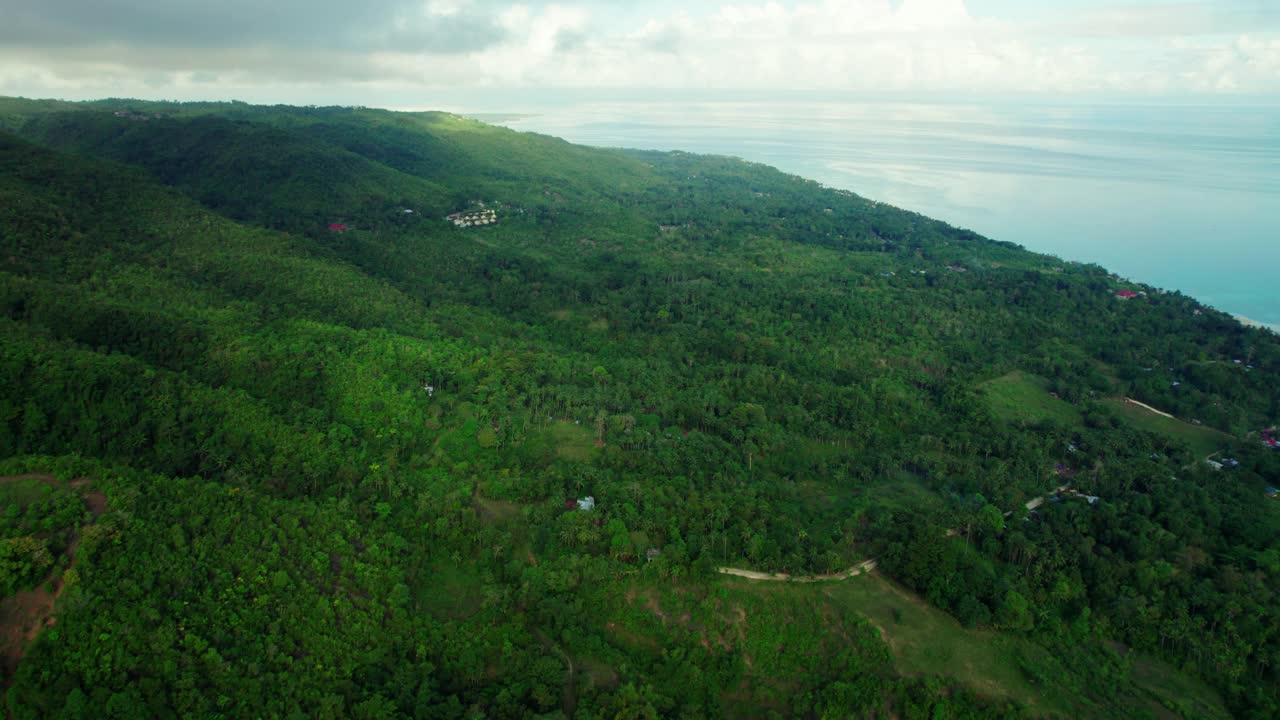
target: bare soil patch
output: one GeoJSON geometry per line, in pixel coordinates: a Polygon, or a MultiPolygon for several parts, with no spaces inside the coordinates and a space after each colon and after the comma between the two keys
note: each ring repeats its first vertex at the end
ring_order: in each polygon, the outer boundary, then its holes
{"type": "MultiPolygon", "coordinates": [[[[43,629],[56,624],[55,603],[65,587],[64,573],[59,571],[61,563],[57,563],[49,575],[33,589],[19,592],[8,598],[0,599],[0,667],[3,671],[6,691],[29,645],[43,629]]],[[[96,520],[106,509],[107,497],[102,491],[91,487],[91,478],[80,478],[70,483],[69,487],[76,490],[96,520]]],[[[53,475],[41,473],[30,473],[19,475],[0,477],[0,485],[23,481],[36,480],[52,485],[61,484],[53,475]]],[[[75,567],[75,556],[80,537],[78,530],[72,537],[65,551],[67,570],[75,567]]]]}
{"type": "Polygon", "coordinates": [[[70,482],[70,487],[77,491],[95,518],[99,517],[105,512],[107,504],[107,497],[103,491],[92,486],[92,478],[79,478],[70,482]]]}
{"type": "Polygon", "coordinates": [[[665,626],[669,618],[666,612],[660,606],[656,598],[650,595],[647,599],[646,607],[655,615],[660,618],[660,619],[665,626]]]}
{"type": "Polygon", "coordinates": [[[47,590],[44,583],[32,590],[19,592],[12,596],[0,601],[0,666],[6,679],[11,680],[29,644],[43,628],[54,624],[55,619],[52,613],[55,595],[47,590]]]}

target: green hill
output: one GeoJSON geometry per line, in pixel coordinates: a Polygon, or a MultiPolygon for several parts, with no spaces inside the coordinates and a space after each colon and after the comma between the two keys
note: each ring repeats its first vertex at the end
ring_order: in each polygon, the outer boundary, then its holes
{"type": "Polygon", "coordinates": [[[0,98],[0,370],[0,479],[38,472],[58,505],[16,501],[0,509],[0,650],[7,704],[14,717],[558,717],[873,716],[1270,717],[1280,710],[1280,506],[1264,493],[1280,480],[1280,459],[1256,434],[1280,418],[1280,339],[1170,292],[1119,302],[1107,271],[1038,254],[735,158],[586,148],[439,113],[111,101],[77,104],[0,98]],[[720,576],[722,566],[803,576],[836,573],[874,556],[884,577],[779,586],[720,576]],[[1129,416],[1114,398],[1130,397],[1204,424],[1194,435],[1129,416]],[[1239,462],[1218,472],[1202,462],[1207,451],[1239,462]],[[968,642],[981,642],[971,662],[949,665],[968,642]],[[1024,508],[1064,483],[1079,491],[1024,508]]]}

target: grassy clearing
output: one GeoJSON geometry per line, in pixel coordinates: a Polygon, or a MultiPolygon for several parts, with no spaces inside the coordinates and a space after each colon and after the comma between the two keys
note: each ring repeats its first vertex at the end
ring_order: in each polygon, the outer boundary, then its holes
{"type": "Polygon", "coordinates": [[[1126,402],[1122,399],[1114,398],[1101,401],[1102,405],[1139,429],[1184,441],[1199,456],[1207,456],[1215,452],[1232,439],[1230,435],[1217,430],[1162,416],[1143,407],[1126,402]]]}
{"type": "Polygon", "coordinates": [[[1166,709],[1181,717],[1225,719],[1231,717],[1225,708],[1221,697],[1204,682],[1181,673],[1167,663],[1152,657],[1139,655],[1134,662],[1133,680],[1136,686],[1149,694],[1147,701],[1158,709],[1166,709]]]}
{"type": "Polygon", "coordinates": [[[810,686],[814,678],[829,673],[826,663],[847,647],[874,645],[874,629],[855,613],[841,613],[819,593],[807,592],[784,583],[770,583],[766,588],[743,581],[728,580],[706,588],[646,582],[629,590],[604,625],[609,635],[635,653],[649,653],[659,658],[667,647],[700,647],[713,656],[724,654],[734,659],[741,671],[741,682],[721,690],[725,717],[761,717],[764,709],[784,713],[792,706],[795,694],[810,686]]]}
{"type": "Polygon", "coordinates": [[[1069,426],[1079,424],[1082,420],[1080,412],[1076,407],[1051,395],[1046,380],[1020,371],[1015,371],[978,385],[978,390],[985,397],[992,412],[1001,419],[1012,423],[1027,424],[1045,421],[1052,421],[1069,426]]]}
{"type": "Polygon", "coordinates": [[[1019,657],[1047,653],[1032,643],[1004,633],[964,629],[952,618],[874,573],[845,581],[813,584],[763,583],[725,576],[704,596],[695,590],[645,583],[629,592],[604,625],[615,640],[638,652],[695,643],[713,652],[726,652],[740,659],[743,676],[740,685],[726,689],[722,698],[727,716],[757,716],[763,708],[786,712],[795,694],[827,669],[821,664],[847,646],[865,646],[879,636],[888,647],[895,670],[906,676],[939,676],[953,679],[988,697],[1017,700],[1036,716],[1087,717],[1097,715],[1092,707],[1055,685],[1036,687],[1019,669],[1019,657]]]}
{"type": "MultiPolygon", "coordinates": [[[[1072,670],[1034,642],[1010,633],[964,628],[951,617],[876,572],[842,581],[812,584],[766,583],[724,576],[705,598],[690,589],[650,584],[634,588],[607,624],[615,638],[637,649],[668,647],[690,637],[709,649],[724,650],[741,657],[744,675],[740,687],[725,689],[725,708],[749,714],[763,708],[786,709],[790,693],[803,686],[807,664],[829,656],[833,645],[848,644],[861,633],[876,632],[889,648],[896,671],[907,676],[938,676],[952,679],[988,697],[1010,699],[1024,705],[1029,716],[1102,718],[1111,716],[1082,693],[1070,691],[1072,670]],[[1062,682],[1037,680],[1022,669],[1030,663],[1062,682]]],[[[1204,684],[1152,659],[1137,659],[1131,685],[1107,704],[1128,709],[1136,717],[1227,717],[1220,699],[1204,684]]]]}
{"type": "Polygon", "coordinates": [[[522,509],[520,505],[510,502],[492,499],[477,495],[473,500],[478,516],[482,522],[501,525],[522,516],[522,509]]]}
{"type": "Polygon", "coordinates": [[[1035,688],[1018,667],[1018,653],[1044,652],[1025,640],[999,632],[965,629],[951,616],[931,606],[913,594],[898,587],[876,572],[845,581],[821,586],[821,592],[841,611],[858,613],[868,618],[880,631],[890,648],[898,671],[907,676],[935,675],[952,678],[989,696],[1013,699],[1025,705],[1035,714],[1079,715],[1083,709],[1076,706],[1078,701],[1054,687],[1035,688]]]}
{"type": "Polygon", "coordinates": [[[551,424],[543,434],[545,441],[549,442],[554,448],[557,456],[581,462],[592,462],[600,455],[600,449],[595,446],[593,433],[589,427],[571,422],[563,421],[558,421],[551,424]]]}
{"type": "Polygon", "coordinates": [[[899,472],[894,478],[881,482],[876,482],[865,489],[862,494],[868,506],[906,510],[918,510],[935,507],[941,503],[941,498],[933,491],[926,487],[920,478],[908,472],[899,472]]]}

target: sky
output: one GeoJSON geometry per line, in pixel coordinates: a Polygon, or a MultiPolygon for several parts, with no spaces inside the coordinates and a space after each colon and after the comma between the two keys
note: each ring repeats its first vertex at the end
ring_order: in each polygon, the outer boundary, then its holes
{"type": "Polygon", "coordinates": [[[266,103],[396,105],[430,91],[475,92],[544,88],[604,88],[905,93],[1039,94],[1056,96],[1280,97],[1280,0],[822,0],[805,2],[625,0],[503,2],[490,0],[0,0],[0,95],[70,98],[241,99],[266,103]]]}

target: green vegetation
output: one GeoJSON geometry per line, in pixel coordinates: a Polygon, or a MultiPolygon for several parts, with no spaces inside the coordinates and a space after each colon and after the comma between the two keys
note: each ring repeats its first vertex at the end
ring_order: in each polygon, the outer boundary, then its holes
{"type": "Polygon", "coordinates": [[[1136,428],[1184,442],[1198,457],[1206,457],[1221,450],[1233,439],[1225,433],[1184,420],[1167,417],[1144,407],[1118,399],[1109,399],[1102,402],[1107,408],[1136,428]]]}
{"type": "Polygon", "coordinates": [[[993,413],[1001,419],[1022,424],[1033,424],[1041,422],[1053,422],[1066,426],[1073,426],[1081,423],[1081,414],[1078,408],[1059,399],[1050,389],[1046,381],[1019,371],[1014,371],[978,386],[986,398],[993,413]]]}
{"type": "Polygon", "coordinates": [[[72,532],[77,528],[85,513],[84,503],[72,491],[48,483],[43,477],[0,478],[0,585],[0,598],[22,590],[27,590],[45,579],[55,567],[56,558],[65,551],[72,532]]]}
{"type": "Polygon", "coordinates": [[[14,717],[500,718],[1169,716],[1280,715],[1280,508],[1263,494],[1280,480],[1280,459],[1255,434],[1280,419],[1280,340],[1171,292],[1119,304],[1112,276],[732,158],[590,149],[439,113],[111,101],[79,104],[0,99],[0,426],[0,476],[51,472],[59,482],[0,486],[5,604],[45,587],[56,621],[31,639],[6,613],[5,702],[14,717]],[[716,574],[719,565],[802,575],[838,572],[872,556],[896,584],[860,577],[842,583],[754,584],[716,574]],[[1194,433],[1129,418],[1110,398],[1127,396],[1205,424],[1194,433]],[[462,228],[445,217],[484,206],[498,222],[462,228]],[[1077,492],[1027,511],[1024,503],[1068,482],[1077,492]],[[1217,473],[1201,462],[1210,451],[1240,462],[1217,473]],[[67,483],[91,477],[97,496],[67,483]]]}
{"type": "Polygon", "coordinates": [[[863,613],[880,629],[890,647],[899,670],[908,676],[943,676],[996,696],[1013,699],[1036,714],[1056,714],[1073,717],[1113,717],[1117,703],[1140,715],[1143,706],[1153,702],[1160,707],[1188,703],[1190,717],[1227,717],[1226,709],[1211,690],[1151,658],[1135,662],[1131,684],[1100,703],[1090,687],[1072,684],[1078,673],[1038,645],[1023,638],[989,630],[964,628],[954,619],[876,573],[822,588],[825,594],[846,611],[863,613]]]}
{"type": "MultiPolygon", "coordinates": [[[[588,463],[598,457],[599,451],[595,446],[591,430],[569,421],[560,421],[550,424],[543,433],[544,441],[554,448],[554,453],[559,457],[588,463]]],[[[530,443],[536,447],[539,439],[533,438],[530,443]]]]}
{"type": "Polygon", "coordinates": [[[843,611],[861,613],[871,620],[886,639],[899,670],[910,676],[945,676],[1003,697],[1014,698],[1030,708],[1066,714],[1072,709],[1071,697],[1059,686],[1033,687],[1019,669],[1017,663],[1017,650],[1030,650],[1035,647],[1018,638],[991,631],[964,628],[953,618],[877,574],[869,574],[823,588],[824,594],[843,611]]]}
{"type": "MultiPolygon", "coordinates": [[[[1150,656],[1139,656],[1133,662],[1133,676],[1135,684],[1149,695],[1148,702],[1153,702],[1165,709],[1183,717],[1199,717],[1210,718],[1229,717],[1218,694],[1202,682],[1190,678],[1185,674],[1179,673],[1167,663],[1150,656]]],[[[1157,716],[1165,713],[1156,712],[1157,716]]]]}

